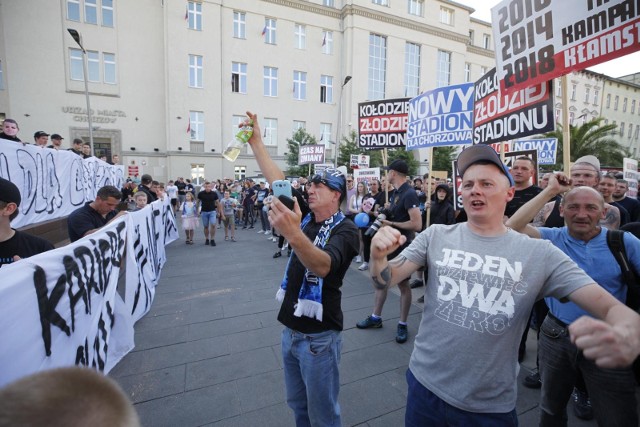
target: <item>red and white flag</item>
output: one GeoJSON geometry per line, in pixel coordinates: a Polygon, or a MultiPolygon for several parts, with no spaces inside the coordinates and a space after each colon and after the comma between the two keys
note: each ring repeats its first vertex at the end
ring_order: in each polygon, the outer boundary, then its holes
{"type": "Polygon", "coordinates": [[[326,44],[326,37],[327,33],[325,32],[324,32],[322,44],[323,48],[326,44]]]}
{"type": "Polygon", "coordinates": [[[188,21],[189,17],[189,10],[188,5],[187,3],[185,15],[184,17],[185,21],[188,21]]]}
{"type": "Polygon", "coordinates": [[[188,121],[187,133],[189,134],[191,133],[190,118],[188,121]]]}
{"type": "Polygon", "coordinates": [[[267,30],[267,26],[265,25],[262,31],[261,35],[264,36],[266,34],[267,30]]]}

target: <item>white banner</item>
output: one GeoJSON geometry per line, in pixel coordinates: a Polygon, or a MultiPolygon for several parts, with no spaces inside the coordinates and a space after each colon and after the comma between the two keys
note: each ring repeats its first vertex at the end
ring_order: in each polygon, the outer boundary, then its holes
{"type": "Polygon", "coordinates": [[[636,198],[638,194],[638,161],[633,159],[627,158],[623,158],[623,174],[624,178],[629,184],[629,188],[626,194],[627,197],[636,198]]]}
{"type": "Polygon", "coordinates": [[[368,186],[374,178],[375,179],[380,180],[380,168],[376,167],[377,168],[370,168],[354,169],[353,174],[356,184],[360,182],[366,182],[368,186]]]}
{"type": "Polygon", "coordinates": [[[112,185],[120,189],[124,183],[124,165],[110,165],[94,157],[84,159],[70,151],[43,148],[28,144],[22,144],[6,140],[0,140],[0,177],[10,180],[19,187],[22,198],[19,210],[21,214],[10,224],[15,228],[67,216],[85,202],[94,200],[97,190],[106,185],[112,185]]]}
{"type": "MultiPolygon", "coordinates": [[[[126,215],[72,244],[6,265],[0,269],[0,335],[0,386],[37,371],[62,366],[85,365],[106,373],[126,354],[134,348],[133,325],[142,315],[139,310],[132,317],[131,304],[125,303],[116,291],[126,245],[128,254],[138,251],[139,266],[127,260],[127,272],[142,271],[148,283],[155,286],[166,258],[164,246],[177,238],[175,218],[170,208],[169,200],[156,202],[140,211],[126,215]],[[131,233],[139,238],[137,243],[129,241],[131,233]]],[[[125,282],[125,296],[134,295],[139,281],[130,282],[128,273],[125,282]]],[[[152,300],[152,296],[145,306],[147,312],[152,300]]]]}

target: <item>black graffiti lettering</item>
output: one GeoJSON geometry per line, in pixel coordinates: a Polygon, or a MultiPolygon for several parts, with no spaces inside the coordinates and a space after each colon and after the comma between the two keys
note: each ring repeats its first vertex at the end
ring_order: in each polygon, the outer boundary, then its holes
{"type": "Polygon", "coordinates": [[[147,283],[147,279],[143,272],[145,267],[148,263],[147,254],[142,244],[140,230],[140,225],[136,225],[134,228],[134,255],[138,268],[137,272],[138,278],[132,306],[132,314],[136,312],[137,307],[140,301],[141,295],[144,291],[144,304],[145,302],[143,313],[147,310],[151,301],[151,297],[148,284],[147,283]]]}
{"type": "Polygon", "coordinates": [[[36,266],[33,278],[33,281],[36,292],[40,317],[45,352],[47,356],[51,356],[51,325],[56,326],[70,337],[71,331],[66,321],[56,310],[57,305],[64,294],[65,286],[65,280],[60,276],[49,297],[47,286],[46,275],[44,271],[40,266],[36,266]]]}
{"type": "Polygon", "coordinates": [[[174,212],[171,205],[163,205],[164,208],[162,221],[163,221],[165,228],[165,232],[164,236],[166,241],[172,234],[177,233],[176,221],[174,212]]]}
{"type": "Polygon", "coordinates": [[[85,197],[84,176],[83,174],[84,168],[82,159],[78,157],[79,158],[74,159],[71,165],[71,184],[72,188],[70,190],[70,203],[74,206],[82,205],[85,201],[85,197]]]}
{"type": "Polygon", "coordinates": [[[61,191],[61,187],[57,173],[52,153],[46,153],[44,159],[41,153],[36,153],[35,157],[26,150],[18,150],[16,153],[17,157],[17,161],[23,172],[23,200],[21,204],[21,210],[24,215],[29,214],[32,210],[36,213],[41,213],[43,212],[52,213],[63,205],[63,197],[61,191]]]}
{"type": "Polygon", "coordinates": [[[86,338],[85,339],[85,343],[77,348],[75,364],[78,365],[88,366],[88,342],[86,338]]]}
{"type": "Polygon", "coordinates": [[[151,218],[147,217],[146,219],[147,231],[147,250],[149,251],[148,256],[151,262],[153,270],[153,274],[154,280],[159,276],[160,269],[161,267],[161,263],[157,256],[158,248],[159,231],[156,228],[156,218],[160,216],[161,212],[154,207],[152,210],[152,214],[151,218]]]}
{"type": "Polygon", "coordinates": [[[8,180],[11,180],[9,168],[8,160],[5,154],[0,152],[0,177],[4,178],[8,180]]]}

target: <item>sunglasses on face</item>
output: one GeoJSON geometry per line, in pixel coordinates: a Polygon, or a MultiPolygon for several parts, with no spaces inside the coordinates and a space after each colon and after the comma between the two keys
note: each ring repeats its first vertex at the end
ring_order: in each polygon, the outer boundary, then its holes
{"type": "Polygon", "coordinates": [[[326,169],[322,172],[315,175],[310,179],[310,182],[316,184],[322,184],[326,186],[332,187],[336,186],[328,184],[331,182],[335,183],[337,179],[343,176],[342,172],[337,169],[329,168],[331,169],[326,169]]]}

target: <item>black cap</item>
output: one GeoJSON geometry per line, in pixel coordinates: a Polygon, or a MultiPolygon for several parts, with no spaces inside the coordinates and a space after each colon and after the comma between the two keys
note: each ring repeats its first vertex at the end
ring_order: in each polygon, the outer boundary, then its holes
{"type": "Polygon", "coordinates": [[[0,200],[9,203],[14,203],[19,206],[21,201],[21,197],[20,192],[17,186],[10,181],[0,177],[0,200]]]}
{"type": "Polygon", "coordinates": [[[514,181],[505,164],[501,160],[498,154],[490,145],[478,144],[464,149],[459,155],[457,161],[457,166],[460,176],[463,177],[466,170],[471,166],[479,162],[489,162],[497,166],[501,171],[509,180],[511,186],[515,185],[514,181]]]}
{"type": "Polygon", "coordinates": [[[49,136],[49,134],[43,131],[38,131],[34,133],[34,138],[38,138],[44,136],[49,136]]]}
{"type": "Polygon", "coordinates": [[[385,168],[382,169],[387,170],[393,170],[399,172],[400,174],[407,175],[409,170],[408,165],[404,160],[400,159],[395,159],[389,166],[385,168]]]}
{"type": "Polygon", "coordinates": [[[53,134],[49,137],[53,140],[55,139],[56,140],[61,140],[65,139],[60,135],[58,134],[53,134]]]}

